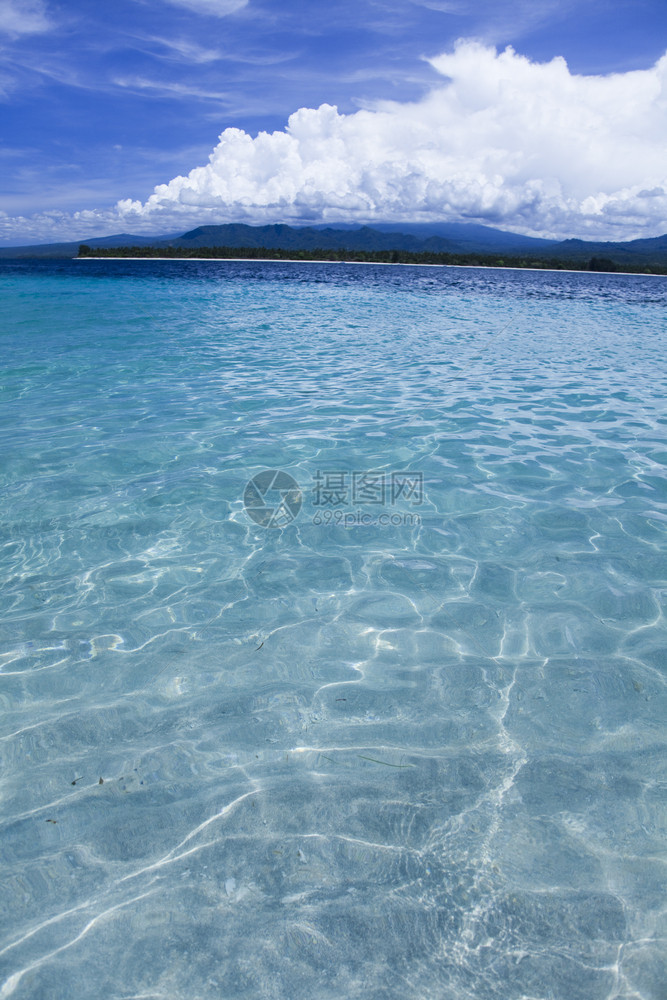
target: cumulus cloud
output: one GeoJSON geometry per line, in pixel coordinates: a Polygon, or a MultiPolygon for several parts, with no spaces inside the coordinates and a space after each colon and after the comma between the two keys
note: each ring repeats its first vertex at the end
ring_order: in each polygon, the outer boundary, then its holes
{"type": "Polygon", "coordinates": [[[430,60],[441,81],[418,102],[383,102],[351,114],[342,114],[332,105],[296,110],[284,130],[252,136],[237,127],[224,130],[206,164],[156,187],[146,201],[123,200],[107,211],[83,211],[67,216],[58,212],[22,220],[0,217],[0,238],[7,242],[16,232],[29,239],[80,238],[114,232],[178,232],[202,223],[245,222],[257,224],[272,222],[475,221],[519,232],[556,238],[625,239],[667,233],[667,53],[650,69],[602,76],[573,75],[562,58],[537,64],[507,48],[503,53],[474,41],[460,41],[453,51],[430,60]]]}
{"type": "Polygon", "coordinates": [[[39,0],[0,0],[0,33],[4,33],[12,37],[17,37],[21,35],[45,32],[51,29],[52,25],[46,14],[44,3],[39,0]]]}
{"type": "Polygon", "coordinates": [[[468,219],[537,234],[622,238],[667,228],[667,164],[664,153],[667,136],[667,54],[650,69],[603,76],[573,75],[562,57],[536,64],[509,48],[502,52],[474,41],[460,41],[454,51],[429,60],[444,81],[416,103],[385,102],[345,116],[329,105],[294,112],[283,131],[252,136],[235,127],[223,131],[206,164],[157,187],[146,202],[119,201],[118,212],[136,223],[185,220],[212,221],[342,221],[468,219]]]}

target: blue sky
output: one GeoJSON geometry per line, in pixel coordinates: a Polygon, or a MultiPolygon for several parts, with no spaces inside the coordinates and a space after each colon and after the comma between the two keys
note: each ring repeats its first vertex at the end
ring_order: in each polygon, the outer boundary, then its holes
{"type": "Polygon", "coordinates": [[[536,234],[623,238],[667,232],[667,163],[660,174],[661,151],[667,149],[667,61],[667,4],[662,0],[512,0],[308,0],[115,0],[107,5],[84,0],[0,0],[0,167],[0,242],[6,245],[99,235],[116,231],[177,232],[203,221],[292,222],[399,219],[465,219],[536,234]],[[331,105],[338,111],[303,117],[289,127],[290,115],[331,105]],[[553,138],[555,154],[544,154],[546,129],[553,138]],[[594,155],[586,145],[588,134],[598,143],[594,155]],[[253,146],[259,132],[276,136],[253,146]],[[356,150],[364,147],[366,159],[360,167],[356,150]],[[579,158],[583,164],[578,175],[571,164],[579,158]]]}

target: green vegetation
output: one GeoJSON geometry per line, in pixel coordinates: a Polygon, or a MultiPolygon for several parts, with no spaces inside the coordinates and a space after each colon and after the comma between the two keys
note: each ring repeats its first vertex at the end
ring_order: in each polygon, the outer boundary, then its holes
{"type": "Polygon", "coordinates": [[[613,260],[606,258],[592,257],[589,262],[588,269],[592,271],[605,272],[614,272],[619,269],[613,260]]]}
{"type": "Polygon", "coordinates": [[[259,259],[305,261],[417,264],[526,268],[531,269],[570,270],[611,272],[619,270],[634,273],[650,273],[667,275],[667,265],[617,263],[611,259],[594,257],[588,260],[551,258],[534,259],[528,256],[499,258],[495,255],[432,252],[428,251],[416,252],[397,249],[392,250],[308,249],[282,249],[258,247],[236,247],[222,246],[187,248],[168,246],[127,246],[103,248],[80,244],[78,254],[79,258],[110,258],[227,259],[259,259]]]}

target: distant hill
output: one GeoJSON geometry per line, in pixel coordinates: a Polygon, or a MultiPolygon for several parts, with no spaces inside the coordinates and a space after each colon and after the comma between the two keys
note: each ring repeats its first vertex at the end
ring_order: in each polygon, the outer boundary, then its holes
{"type": "Polygon", "coordinates": [[[197,247],[216,246],[314,250],[318,249],[381,250],[401,249],[416,252],[426,249],[438,252],[456,252],[458,248],[454,242],[446,238],[433,236],[426,240],[403,232],[384,232],[366,226],[355,229],[346,229],[305,227],[297,228],[286,225],[272,225],[257,227],[240,224],[229,224],[220,226],[202,226],[184,234],[180,238],[162,241],[155,245],[181,247],[197,247]]]}
{"type": "Polygon", "coordinates": [[[403,232],[425,240],[431,237],[441,237],[456,243],[457,252],[470,252],[489,253],[497,250],[507,253],[511,252],[515,254],[532,251],[542,252],[555,245],[557,241],[531,237],[495,229],[487,226],[470,223],[422,223],[414,224],[392,223],[374,225],[374,228],[382,232],[403,232]]]}
{"type": "Polygon", "coordinates": [[[652,264],[667,266],[667,235],[624,242],[597,242],[574,239],[555,241],[528,237],[472,223],[378,223],[372,227],[351,225],[296,227],[283,224],[260,226],[233,223],[213,226],[201,226],[182,234],[151,237],[125,234],[54,244],[0,248],[0,258],[61,258],[76,257],[81,241],[92,247],[106,248],[136,246],[195,248],[222,246],[232,248],[260,248],[290,250],[408,251],[414,253],[478,254],[526,258],[538,261],[544,259],[581,262],[595,257],[622,266],[648,267],[652,264]]]}
{"type": "Polygon", "coordinates": [[[495,252],[516,253],[533,251],[540,252],[557,245],[556,241],[532,238],[479,225],[464,223],[436,223],[428,224],[380,223],[373,226],[319,226],[295,228],[285,225],[255,227],[238,224],[200,227],[168,243],[174,246],[260,246],[284,249],[315,249],[400,250],[462,253],[491,253],[495,252]]]}
{"type": "Polygon", "coordinates": [[[69,258],[77,256],[80,243],[85,242],[92,247],[137,246],[145,246],[163,242],[171,238],[163,235],[152,237],[141,236],[130,234],[117,234],[111,236],[59,243],[0,248],[0,258],[10,258],[14,259],[27,258],[69,258]]]}
{"type": "Polygon", "coordinates": [[[608,258],[619,264],[648,264],[652,262],[663,264],[667,263],[667,234],[656,238],[641,239],[625,242],[591,242],[578,239],[569,239],[552,245],[549,250],[550,256],[566,260],[583,260],[593,256],[608,258]]]}
{"type": "Polygon", "coordinates": [[[413,252],[502,254],[537,258],[544,256],[564,260],[584,260],[593,257],[609,258],[620,264],[625,263],[647,264],[651,262],[667,264],[667,236],[623,242],[597,242],[571,239],[560,242],[527,237],[479,225],[478,224],[379,224],[373,227],[364,226],[356,229],[346,229],[306,227],[298,228],[282,225],[256,227],[239,224],[199,227],[175,239],[154,241],[153,245],[180,247],[226,246],[231,247],[261,247],[283,249],[407,250],[413,252]]]}

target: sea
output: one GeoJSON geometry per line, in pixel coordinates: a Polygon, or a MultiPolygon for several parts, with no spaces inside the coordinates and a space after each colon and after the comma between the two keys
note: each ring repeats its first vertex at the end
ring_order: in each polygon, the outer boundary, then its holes
{"type": "Polygon", "coordinates": [[[1,261],[0,272],[0,1000],[663,1000],[667,995],[667,349],[667,278],[641,275],[341,263],[162,260],[1,261]]]}

